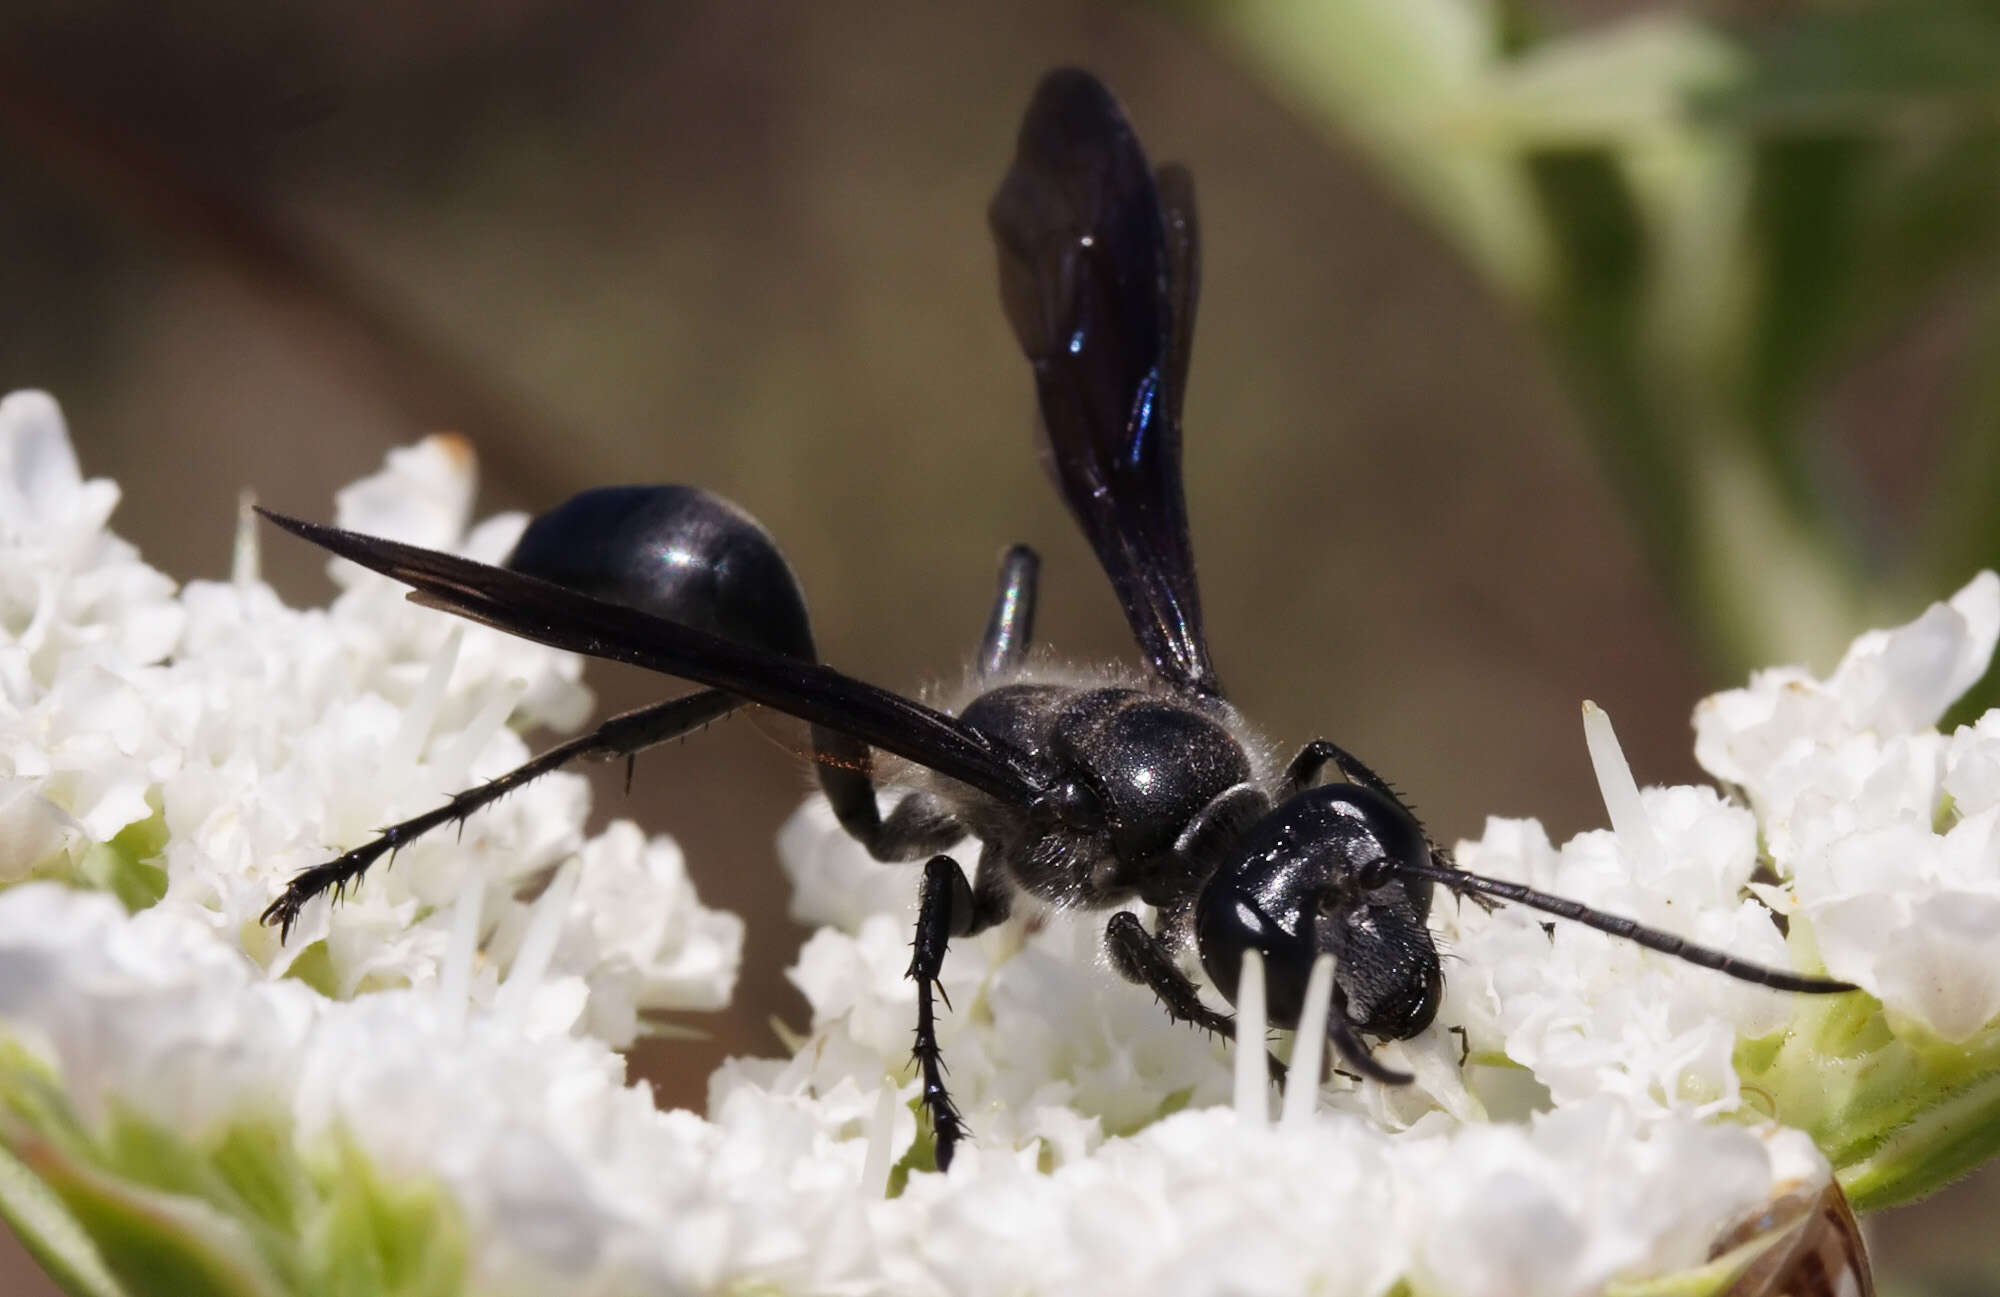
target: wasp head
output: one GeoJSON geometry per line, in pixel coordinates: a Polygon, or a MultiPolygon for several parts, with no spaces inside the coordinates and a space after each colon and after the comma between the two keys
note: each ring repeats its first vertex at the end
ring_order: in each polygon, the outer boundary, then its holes
{"type": "Polygon", "coordinates": [[[1233,997],[1245,949],[1256,949],[1264,959],[1269,1019],[1275,1026],[1298,1027],[1308,977],[1318,955],[1333,955],[1335,988],[1327,1031],[1351,1064],[1377,1079],[1407,1080],[1369,1059],[1356,1033],[1401,1040],[1423,1031],[1435,1017],[1443,988],[1439,959],[1427,922],[1433,884],[1404,868],[1429,863],[1429,847],[1421,828],[1390,799],[1357,784],[1331,784],[1304,791],[1270,812],[1247,830],[1200,894],[1195,916],[1196,944],[1205,970],[1217,986],[1233,997]]]}

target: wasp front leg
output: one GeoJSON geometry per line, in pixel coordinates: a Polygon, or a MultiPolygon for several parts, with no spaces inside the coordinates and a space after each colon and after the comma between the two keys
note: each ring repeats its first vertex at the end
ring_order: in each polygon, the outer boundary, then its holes
{"type": "Polygon", "coordinates": [[[951,937],[972,935],[1005,920],[1012,900],[998,862],[989,848],[982,856],[975,885],[968,882],[962,869],[949,855],[934,856],[926,865],[920,894],[912,960],[906,975],[916,983],[917,1019],[913,1056],[920,1070],[923,1104],[933,1125],[937,1169],[947,1170],[966,1128],[944,1084],[945,1069],[936,1035],[934,996],[950,1007],[939,976],[951,937]]]}

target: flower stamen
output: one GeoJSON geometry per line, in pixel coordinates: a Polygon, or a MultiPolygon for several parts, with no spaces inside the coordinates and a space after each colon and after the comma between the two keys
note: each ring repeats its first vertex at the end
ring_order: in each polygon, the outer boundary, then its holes
{"type": "Polygon", "coordinates": [[[892,1164],[894,1121],[898,1098],[896,1088],[885,1080],[879,1090],[877,1102],[868,1127],[867,1138],[868,1144],[858,1190],[864,1201],[886,1197],[892,1164]]]}
{"type": "Polygon", "coordinates": [[[1325,1025],[1331,1002],[1334,961],[1332,954],[1321,954],[1315,960],[1308,978],[1281,1108],[1280,1125],[1295,1126],[1308,1121],[1317,1109],[1326,1038],[1325,1025]]]}
{"type": "Polygon", "coordinates": [[[1640,795],[1639,789],[1607,713],[1591,700],[1581,704],[1587,751],[1615,834],[1634,857],[1639,877],[1655,877],[1661,860],[1658,841],[1640,795]]]}
{"type": "Polygon", "coordinates": [[[577,863],[572,859],[563,864],[535,904],[518,950],[495,1002],[496,1011],[525,1012],[548,971],[576,887],[577,863]]]}
{"type": "Polygon", "coordinates": [[[1250,948],[1243,955],[1236,1005],[1236,1045],[1234,1057],[1234,1106],[1240,1121],[1262,1127],[1269,1119],[1267,1066],[1264,1047],[1267,1025],[1264,968],[1260,952],[1250,948]]]}
{"type": "Polygon", "coordinates": [[[440,967],[437,989],[440,1021],[447,1032],[456,1032],[462,1028],[469,1002],[471,977],[476,957],[484,900],[484,882],[474,871],[468,871],[454,904],[449,942],[440,967]]]}

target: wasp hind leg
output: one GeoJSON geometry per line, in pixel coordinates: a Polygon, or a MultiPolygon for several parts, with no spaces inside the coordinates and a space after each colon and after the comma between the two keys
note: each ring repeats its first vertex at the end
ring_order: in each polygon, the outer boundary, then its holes
{"type": "Polygon", "coordinates": [[[696,731],[739,707],[742,700],[718,690],[705,690],[615,716],[593,730],[547,750],[518,767],[487,782],[454,795],[438,807],[380,831],[375,838],[323,864],[299,871],[261,916],[262,923],[279,925],[284,940],[310,900],[331,891],[337,898],[358,883],[378,858],[392,854],[421,835],[448,824],[460,823],[479,810],[536,779],[581,758],[610,759],[623,757],[629,763],[643,750],[696,731]]]}

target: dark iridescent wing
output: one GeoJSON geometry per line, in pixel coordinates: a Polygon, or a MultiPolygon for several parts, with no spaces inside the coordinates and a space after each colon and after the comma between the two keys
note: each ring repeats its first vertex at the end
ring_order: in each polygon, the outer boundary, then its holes
{"type": "Polygon", "coordinates": [[[826,667],[758,649],[620,604],[607,602],[540,579],[460,557],[287,517],[260,508],[258,512],[275,524],[334,553],[413,587],[425,603],[548,646],[631,664],[712,687],[865,742],[1016,805],[1028,804],[1042,791],[1031,771],[952,717],[826,667]]]}
{"type": "Polygon", "coordinates": [[[1204,638],[1180,470],[1180,414],[1197,291],[1198,249],[1191,180],[1180,168],[1163,168],[1156,178],[1115,100],[1095,77],[1067,68],[1045,77],[1023,121],[1015,161],[988,211],[998,249],[1003,306],[1022,348],[1033,366],[1052,473],[1114,587],[1137,639],[1159,675],[1190,693],[1211,696],[1221,693],[1204,638]]]}
{"type": "Polygon", "coordinates": [[[1165,163],[1155,172],[1155,183],[1160,202],[1169,277],[1170,329],[1167,374],[1171,399],[1168,412],[1173,422],[1176,469],[1176,500],[1180,498],[1178,486],[1178,440],[1183,397],[1189,365],[1200,278],[1199,237],[1192,176],[1183,166],[1165,163]]]}

